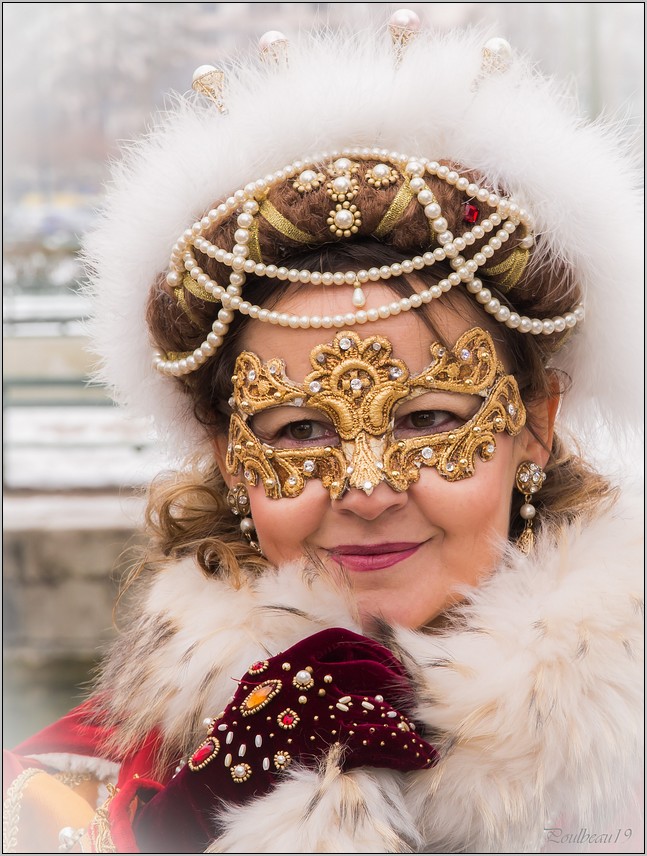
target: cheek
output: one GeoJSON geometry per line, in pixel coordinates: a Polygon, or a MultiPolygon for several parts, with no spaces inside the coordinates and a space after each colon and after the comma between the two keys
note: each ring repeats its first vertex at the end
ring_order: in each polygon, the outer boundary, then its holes
{"type": "Polygon", "coordinates": [[[251,512],[260,545],[264,554],[272,563],[277,564],[298,558],[302,555],[309,538],[318,531],[330,505],[330,496],[320,483],[312,481],[307,483],[303,491],[298,497],[275,500],[267,497],[261,485],[249,489],[251,512]]]}
{"type": "Polygon", "coordinates": [[[413,486],[412,491],[427,518],[441,526],[447,539],[451,538],[466,551],[469,544],[484,543],[493,533],[506,538],[509,530],[510,508],[514,485],[514,445],[511,437],[497,437],[497,448],[494,458],[487,462],[476,459],[475,464],[475,473],[470,477],[452,483],[441,479],[435,471],[422,471],[420,481],[413,486]]]}

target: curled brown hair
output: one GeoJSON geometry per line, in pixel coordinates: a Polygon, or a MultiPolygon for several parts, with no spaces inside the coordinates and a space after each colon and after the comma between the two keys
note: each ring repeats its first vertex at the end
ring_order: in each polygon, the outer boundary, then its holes
{"type": "MultiPolygon", "coordinates": [[[[307,246],[295,231],[291,236],[262,217],[258,217],[258,249],[264,261],[309,270],[351,270],[388,265],[433,248],[433,237],[421,206],[413,198],[388,232],[377,241],[374,236],[400,188],[397,184],[375,190],[360,182],[355,201],[362,214],[361,228],[351,241],[333,239],[325,219],[332,205],[323,185],[304,195],[289,180],[271,190],[268,198],[274,208],[300,231],[313,237],[307,246]]],[[[151,489],[147,521],[154,536],[149,557],[153,564],[167,557],[195,553],[204,571],[240,581],[242,572],[256,573],[268,564],[245,544],[226,503],[224,482],[214,461],[202,460],[185,471],[158,480],[151,489]]],[[[565,391],[568,380],[549,368],[552,354],[562,345],[570,330],[548,336],[521,335],[485,314],[463,290],[454,289],[443,296],[443,305],[488,329],[506,358],[527,405],[565,391]]],[[[563,315],[578,301],[580,289],[568,269],[557,260],[543,257],[541,236],[514,286],[504,288],[496,273],[519,247],[524,234],[522,229],[519,237],[512,236],[490,260],[491,279],[485,283],[500,301],[521,314],[541,317],[563,315]]],[[[534,499],[542,526],[568,520],[589,511],[612,492],[608,483],[555,436],[547,469],[547,480],[541,493],[534,499]]],[[[191,350],[200,345],[215,316],[217,305],[197,295],[194,289],[172,289],[161,275],[150,292],[148,322],[155,344],[170,353],[191,350]]],[[[195,371],[176,380],[191,397],[195,416],[213,437],[227,431],[232,372],[248,317],[237,312],[218,354],[195,371]]],[[[249,275],[245,285],[245,300],[270,308],[302,285],[249,275]]],[[[427,181],[454,235],[464,232],[464,197],[443,181],[432,177],[427,181]]],[[[415,277],[428,289],[451,271],[441,264],[388,280],[388,287],[399,296],[410,296],[415,277]]],[[[226,284],[230,269],[196,250],[196,261],[211,279],[226,284]]],[[[233,246],[236,226],[234,217],[204,236],[219,246],[233,246]]],[[[515,537],[523,526],[518,511],[523,500],[520,494],[513,502],[509,536],[515,537]]],[[[435,333],[432,308],[424,304],[416,312],[435,333]]],[[[481,220],[489,211],[483,203],[474,202],[481,220]]],[[[467,246],[463,255],[468,259],[478,248],[467,246]]]]}

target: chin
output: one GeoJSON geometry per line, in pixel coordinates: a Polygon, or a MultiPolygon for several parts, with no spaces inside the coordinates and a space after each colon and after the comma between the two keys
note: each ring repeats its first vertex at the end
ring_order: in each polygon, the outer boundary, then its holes
{"type": "Polygon", "coordinates": [[[421,612],[404,606],[400,607],[389,604],[380,604],[373,601],[369,603],[363,603],[359,600],[358,607],[361,624],[365,632],[371,632],[385,622],[389,625],[402,627],[408,629],[418,629],[432,622],[441,613],[440,609],[431,609],[421,612]]]}

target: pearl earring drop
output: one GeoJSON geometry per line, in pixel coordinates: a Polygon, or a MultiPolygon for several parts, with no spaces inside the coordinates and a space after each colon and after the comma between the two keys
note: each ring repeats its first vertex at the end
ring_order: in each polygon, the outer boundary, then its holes
{"type": "Polygon", "coordinates": [[[531,500],[533,495],[541,490],[546,479],[546,475],[542,468],[534,462],[526,461],[519,465],[515,478],[517,489],[524,494],[524,503],[520,509],[519,514],[525,521],[524,529],[516,544],[522,552],[527,554],[531,551],[534,544],[533,522],[536,515],[536,509],[531,500]]]}

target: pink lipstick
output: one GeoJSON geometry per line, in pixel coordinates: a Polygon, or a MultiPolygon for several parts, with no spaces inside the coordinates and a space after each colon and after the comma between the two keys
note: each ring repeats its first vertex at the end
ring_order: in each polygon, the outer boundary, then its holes
{"type": "Polygon", "coordinates": [[[420,547],[422,543],[402,542],[371,545],[340,545],[330,552],[332,559],[348,570],[357,571],[370,571],[384,569],[400,562],[414,554],[420,547]]]}

